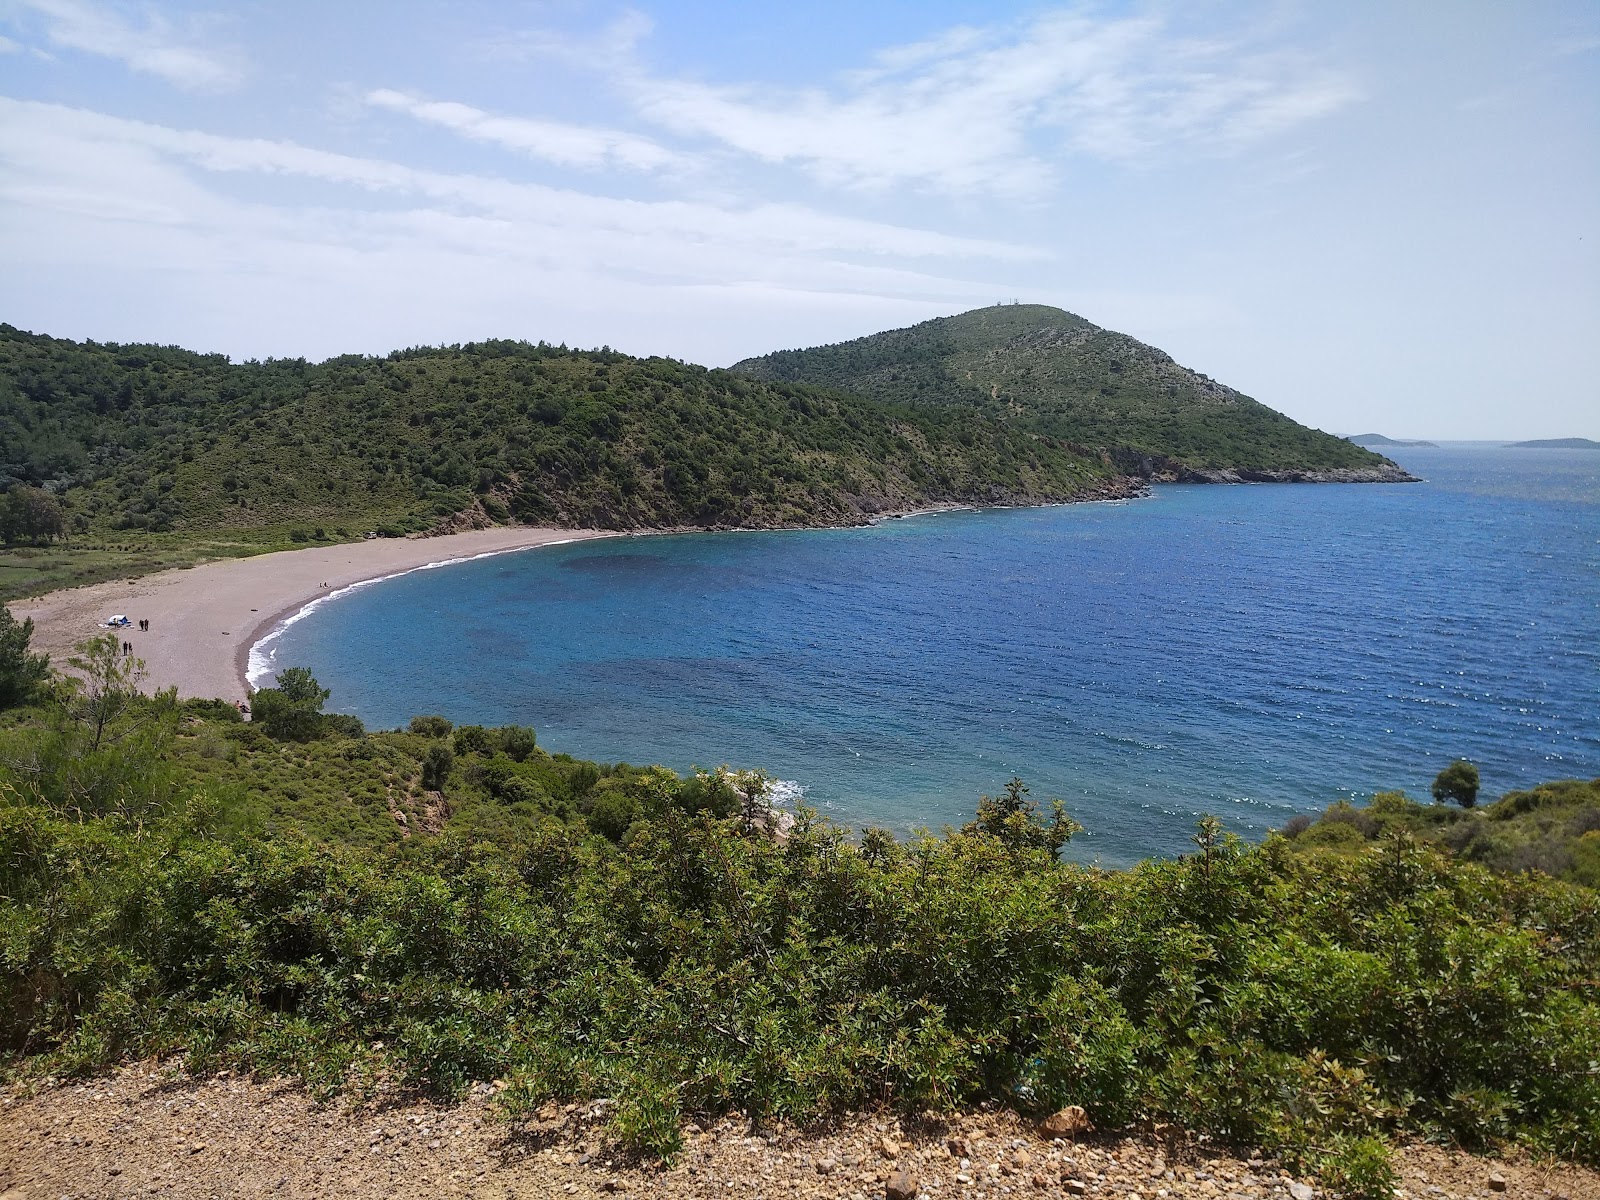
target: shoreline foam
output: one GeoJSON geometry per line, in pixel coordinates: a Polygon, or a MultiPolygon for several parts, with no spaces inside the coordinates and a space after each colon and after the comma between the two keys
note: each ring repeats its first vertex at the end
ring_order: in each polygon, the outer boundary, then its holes
{"type": "Polygon", "coordinates": [[[603,531],[569,531],[575,536],[524,546],[514,546],[436,560],[384,574],[362,579],[317,596],[295,608],[286,609],[258,624],[241,645],[238,655],[241,674],[248,690],[255,690],[263,685],[258,681],[275,672],[271,654],[259,655],[263,648],[274,642],[288,629],[328,603],[362,589],[419,572],[535,549],[540,549],[621,534],[603,531]]]}
{"type": "MultiPolygon", "coordinates": [[[[381,539],[341,543],[210,562],[148,575],[57,591],[12,602],[9,607],[18,620],[35,620],[34,649],[47,652],[58,669],[78,642],[105,631],[105,615],[120,611],[151,622],[150,629],[125,631],[147,670],[143,686],[149,691],[176,686],[179,696],[240,701],[275,669],[266,646],[325,603],[351,591],[411,573],[508,553],[599,538],[718,532],[772,532],[767,529],[656,529],[628,531],[499,526],[425,538],[381,539]]],[[[1036,507],[1032,505],[977,505],[952,503],[871,515],[861,525],[996,507],[1036,507]]],[[[1132,496],[1092,496],[1049,504],[1120,503],[1132,496]]]]}
{"type": "Polygon", "coordinates": [[[59,668],[78,642],[104,632],[107,613],[126,613],[136,621],[149,619],[151,628],[122,631],[148,671],[142,685],[148,690],[176,687],[180,696],[241,701],[248,696],[251,649],[292,618],[349,589],[420,570],[499,554],[616,535],[611,531],[512,526],[470,531],[429,538],[376,539],[224,560],[139,577],[62,590],[10,603],[15,618],[35,620],[34,649],[46,651],[59,668]]]}

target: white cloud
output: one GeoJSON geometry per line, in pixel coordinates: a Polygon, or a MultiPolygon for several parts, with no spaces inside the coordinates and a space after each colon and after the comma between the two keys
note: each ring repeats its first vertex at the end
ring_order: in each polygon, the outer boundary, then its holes
{"type": "Polygon", "coordinates": [[[492,42],[482,43],[479,48],[484,58],[522,60],[536,58],[554,59],[592,70],[625,67],[631,62],[634,50],[654,30],[654,22],[647,14],[629,9],[591,36],[582,36],[546,29],[530,29],[496,37],[492,42]]]}
{"type": "Polygon", "coordinates": [[[128,337],[127,322],[151,319],[158,301],[131,303],[102,281],[122,275],[133,290],[166,288],[183,295],[170,303],[187,314],[229,312],[250,296],[261,323],[235,318],[229,351],[281,352],[286,326],[295,352],[382,348],[414,340],[493,335],[568,336],[573,312],[614,309],[636,313],[635,328],[595,319],[619,344],[723,361],[743,304],[758,296],[768,305],[815,311],[819,295],[854,297],[852,303],[914,317],[989,301],[996,285],[962,278],[964,271],[1045,258],[1029,247],[837,216],[782,202],[730,207],[679,201],[631,201],[475,175],[428,171],[378,159],[330,153],[291,142],[222,137],[53,105],[0,98],[0,257],[9,267],[0,302],[27,294],[31,277],[56,270],[52,294],[69,295],[80,278],[80,303],[113,310],[115,325],[83,328],[87,309],[68,310],[55,327],[84,336],[128,337]]]}
{"type": "Polygon", "coordinates": [[[46,38],[55,45],[121,61],[133,70],[157,76],[181,88],[196,91],[220,91],[237,86],[243,80],[243,69],[232,56],[199,44],[195,38],[183,36],[160,14],[151,14],[141,27],[133,24],[111,6],[84,0],[12,0],[12,8],[31,11],[42,20],[46,38]]]}
{"type": "Polygon", "coordinates": [[[957,28],[925,41],[882,51],[870,68],[844,76],[834,88],[815,87],[779,92],[757,84],[718,84],[656,77],[636,66],[617,71],[617,79],[643,116],[682,136],[706,137],[764,162],[796,165],[829,185],[874,189],[908,186],[934,192],[1042,197],[1060,183],[1071,153],[1134,163],[1152,155],[1224,153],[1332,113],[1360,97],[1353,79],[1292,52],[1255,52],[1239,42],[1185,40],[1154,18],[1101,19],[1070,12],[1048,14],[1020,27],[957,28]]]}
{"type": "Polygon", "coordinates": [[[529,118],[498,116],[461,103],[428,100],[391,89],[370,90],[364,98],[367,105],[408,115],[422,122],[437,125],[474,140],[496,144],[561,166],[588,169],[619,167],[644,171],[658,171],[683,164],[682,157],[650,140],[624,132],[529,118]]]}
{"type": "Polygon", "coordinates": [[[737,208],[682,201],[633,201],[477,175],[431,172],[384,160],[331,153],[290,142],[226,137],[129,120],[62,106],[0,98],[0,164],[12,167],[1,178],[39,179],[59,176],[66,167],[105,153],[140,152],[146,160],[172,159],[212,172],[277,175],[351,186],[375,194],[417,198],[457,210],[530,225],[575,226],[633,236],[778,249],[796,253],[850,253],[875,257],[958,258],[1016,261],[1038,258],[1036,250],[996,240],[957,237],[925,230],[827,214],[792,204],[764,203],[737,208]]]}

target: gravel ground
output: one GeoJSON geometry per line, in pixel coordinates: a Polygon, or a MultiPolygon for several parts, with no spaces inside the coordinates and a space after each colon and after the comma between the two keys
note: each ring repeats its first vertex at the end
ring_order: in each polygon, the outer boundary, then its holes
{"type": "MultiPolygon", "coordinates": [[[[725,1120],[705,1130],[691,1125],[684,1155],[673,1168],[622,1160],[599,1137],[604,1106],[548,1106],[534,1119],[510,1127],[493,1115],[491,1088],[481,1086],[466,1102],[447,1108],[389,1094],[362,1105],[319,1106],[296,1085],[230,1076],[188,1080],[147,1063],[96,1080],[0,1092],[0,1200],[135,1197],[229,1198],[234,1197],[467,1197],[500,1200],[570,1196],[891,1198],[1086,1197],[1103,1200],[1316,1200],[1321,1191],[1289,1176],[1271,1159],[1231,1157],[1188,1138],[1100,1136],[1077,1141],[1048,1140],[1010,1114],[976,1112],[914,1124],[864,1114],[820,1130],[752,1129],[747,1121],[725,1120]]],[[[1417,1145],[1401,1152],[1403,1200],[1600,1199],[1600,1172],[1515,1158],[1493,1160],[1417,1145]]]]}

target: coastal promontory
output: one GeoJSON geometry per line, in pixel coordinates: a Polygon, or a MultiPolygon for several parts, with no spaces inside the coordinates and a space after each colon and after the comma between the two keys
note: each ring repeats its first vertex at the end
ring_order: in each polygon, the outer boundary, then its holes
{"type": "Polygon", "coordinates": [[[997,305],[833,345],[774,353],[736,363],[732,370],[766,382],[802,383],[932,411],[976,411],[1039,438],[1059,438],[1085,447],[1131,474],[1161,482],[1401,482],[1413,478],[1387,458],[1339,437],[1310,428],[1208,376],[1179,364],[1164,351],[1045,304],[997,305]]]}

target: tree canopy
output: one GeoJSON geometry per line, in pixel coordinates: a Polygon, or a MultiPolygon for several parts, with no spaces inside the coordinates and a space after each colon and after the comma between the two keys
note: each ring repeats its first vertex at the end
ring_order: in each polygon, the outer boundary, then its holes
{"type": "Polygon", "coordinates": [[[0,605],[0,711],[25,703],[30,700],[49,675],[48,656],[29,650],[34,627],[31,617],[18,622],[7,607],[0,605]]]}
{"type": "Polygon", "coordinates": [[[767,526],[854,523],[878,511],[937,502],[1020,502],[1070,499],[1102,485],[1116,470],[1078,447],[1012,428],[972,408],[931,411],[785,383],[768,384],[675,361],[505,341],[400,351],[384,357],[347,356],[316,364],[294,359],[241,364],[176,348],[71,342],[0,327],[0,482],[35,500],[46,482],[75,520],[98,532],[240,530],[299,523],[300,541],[371,529],[396,534],[461,524],[519,521],[601,528],[767,526]]]}
{"type": "Polygon", "coordinates": [[[1480,785],[1480,774],[1478,768],[1468,761],[1458,759],[1439,772],[1432,784],[1431,791],[1436,802],[1453,802],[1464,808],[1470,808],[1475,805],[1480,785]]]}
{"type": "Polygon", "coordinates": [[[736,363],[732,369],[755,379],[820,386],[927,409],[979,410],[1011,427],[1104,450],[1130,465],[1153,455],[1193,468],[1256,470],[1374,468],[1390,465],[1387,459],[1338,437],[1306,427],[1227,386],[1177,364],[1162,351],[1067,312],[1042,305],[1000,305],[833,345],[774,353],[736,363]]]}

